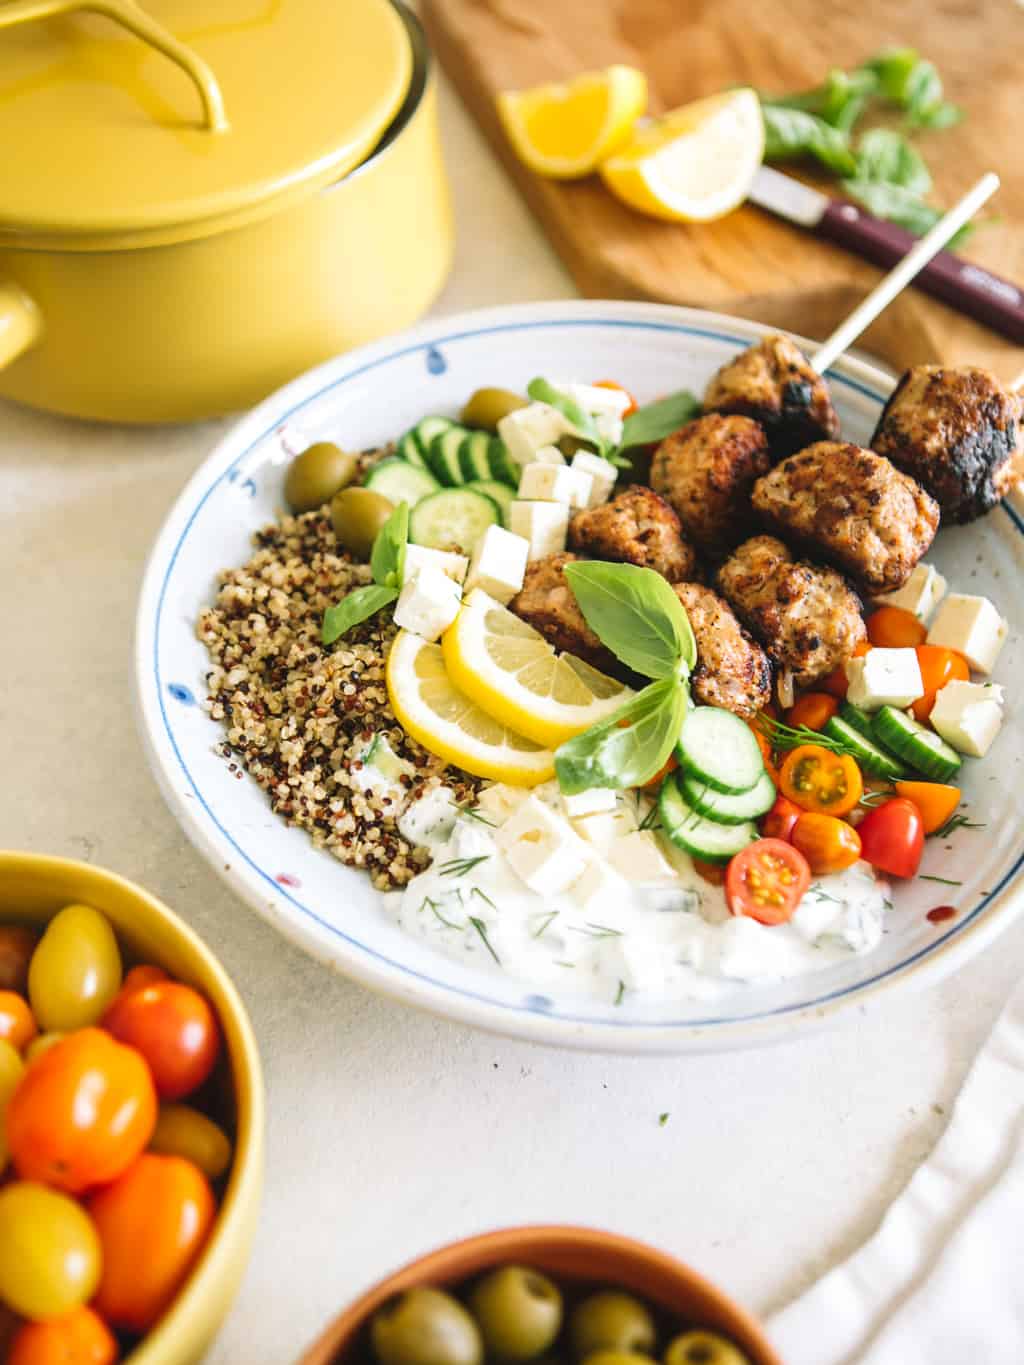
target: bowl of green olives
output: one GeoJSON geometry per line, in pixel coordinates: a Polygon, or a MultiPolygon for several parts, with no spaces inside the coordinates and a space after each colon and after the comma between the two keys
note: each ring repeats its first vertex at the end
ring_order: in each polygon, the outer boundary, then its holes
{"type": "Polygon", "coordinates": [[[384,1280],[343,1311],[301,1358],[299,1365],[518,1365],[783,1365],[758,1324],[747,1312],[684,1263],[642,1243],[597,1229],[536,1225],[495,1231],[448,1245],[418,1259],[384,1280]]]}

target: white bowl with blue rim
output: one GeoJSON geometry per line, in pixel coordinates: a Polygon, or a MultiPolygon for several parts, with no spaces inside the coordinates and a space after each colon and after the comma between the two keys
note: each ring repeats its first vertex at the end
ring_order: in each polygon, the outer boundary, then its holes
{"type": "MultiPolygon", "coordinates": [[[[579,996],[569,986],[540,993],[488,963],[475,967],[450,959],[398,929],[364,874],[344,866],[273,815],[261,789],[246,778],[240,782],[216,749],[223,732],[202,707],[209,659],[193,630],[199,610],[215,596],[217,571],[249,558],[252,533],[281,511],[283,470],[291,454],[317,439],[335,439],[348,448],[367,448],[393,438],[428,413],[456,413],[472,390],[490,384],[520,390],[535,374],[618,378],[643,401],[683,387],[700,394],[715,369],[768,330],[750,322],[693,310],[620,302],[558,302],[479,311],[438,321],[335,359],[292,382],[239,422],[195,473],[169,514],[148,563],[137,618],[136,679],[145,746],[165,798],[190,839],[245,902],[324,963],[401,1002],[489,1030],[554,1044],[629,1052],[752,1046],[793,1036],[896,988],[934,981],[990,941],[1020,910],[1024,789],[1018,780],[1024,748],[1024,718],[1016,688],[1008,688],[1004,729],[986,760],[965,764],[964,795],[977,828],[927,843],[922,872],[946,880],[897,884],[880,947],[835,966],[777,983],[740,984],[712,1002],[646,999],[633,992],[618,1006],[579,996]],[[926,916],[939,903],[954,905],[956,917],[936,924],[926,916]]],[[[958,590],[990,596],[1010,622],[1010,637],[999,662],[996,680],[1022,676],[1024,603],[1016,589],[1024,559],[1024,519],[1007,503],[979,523],[943,531],[929,556],[958,590]]],[[[892,382],[884,374],[856,360],[841,360],[828,375],[846,438],[866,444],[892,382]]]]}

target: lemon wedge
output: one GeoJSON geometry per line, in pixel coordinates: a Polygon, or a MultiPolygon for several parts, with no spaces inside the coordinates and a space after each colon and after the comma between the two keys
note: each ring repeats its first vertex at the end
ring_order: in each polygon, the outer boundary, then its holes
{"type": "Polygon", "coordinates": [[[610,714],[634,694],[629,688],[568,653],[556,654],[551,645],[531,626],[477,588],[469,594],[456,620],[441,639],[449,678],[458,689],[498,721],[535,742],[553,748],[610,714]]]}
{"type": "Polygon", "coordinates": [[[389,654],[386,675],[388,694],[395,716],[404,729],[428,751],[474,775],[517,786],[532,786],[548,780],[554,776],[554,753],[508,728],[486,713],[451,684],[440,645],[429,643],[408,631],[399,632],[389,654]]]}
{"type": "Polygon", "coordinates": [[[758,97],[752,89],[740,89],[690,103],[637,130],[629,144],[601,164],[600,173],[609,189],[623,202],[647,214],[674,221],[705,222],[722,216],[742,204],[764,155],[764,129],[758,97]]]}
{"type": "Polygon", "coordinates": [[[647,82],[643,72],[624,65],[613,65],[602,71],[583,74],[567,84],[549,84],[519,91],[504,91],[497,96],[497,110],[518,157],[537,174],[554,178],[579,178],[594,172],[600,162],[627,142],[636,119],[645,111],[647,99],[647,82]]]}

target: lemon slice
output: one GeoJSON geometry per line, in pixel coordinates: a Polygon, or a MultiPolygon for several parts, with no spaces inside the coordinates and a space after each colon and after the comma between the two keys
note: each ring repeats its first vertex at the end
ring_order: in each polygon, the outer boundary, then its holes
{"type": "Polygon", "coordinates": [[[752,89],[740,89],[687,104],[637,131],[630,143],[603,163],[599,171],[610,190],[623,202],[650,215],[675,221],[705,222],[722,216],[742,204],[764,153],[764,130],[758,97],[752,89]]]}
{"type": "Polygon", "coordinates": [[[645,111],[647,99],[647,82],[643,72],[624,65],[613,65],[602,71],[583,74],[568,84],[549,84],[524,90],[501,92],[497,98],[497,109],[514,149],[523,162],[540,175],[556,178],[577,178],[593,173],[600,161],[625,144],[638,117],[645,111]]]}
{"type": "Polygon", "coordinates": [[[396,717],[405,730],[427,750],[470,773],[512,785],[532,786],[548,780],[554,776],[554,753],[511,730],[485,712],[453,686],[448,675],[440,645],[429,643],[409,632],[401,631],[394,641],[388,660],[386,678],[389,698],[396,717]]]}
{"type": "Polygon", "coordinates": [[[458,617],[441,639],[449,677],[457,688],[494,718],[530,739],[553,748],[610,714],[633,695],[632,690],[569,653],[558,654],[535,629],[478,589],[470,593],[458,617]]]}

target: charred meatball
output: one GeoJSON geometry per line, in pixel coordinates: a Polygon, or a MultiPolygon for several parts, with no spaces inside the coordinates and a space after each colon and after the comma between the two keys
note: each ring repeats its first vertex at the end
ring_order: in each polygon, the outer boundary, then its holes
{"type": "Polygon", "coordinates": [[[945,520],[965,524],[987,513],[1024,474],[1024,433],[1018,396],[1006,391],[995,376],[985,369],[967,366],[955,368],[921,365],[906,371],[888,400],[870,445],[924,487],[937,501],[945,520]]]}
{"type": "Polygon", "coordinates": [[[710,412],[685,426],[659,444],[651,465],[650,485],[669,502],[679,517],[683,532],[704,550],[722,555],[752,531],[750,494],[753,482],[772,467],[765,430],[751,418],[710,412]]]}
{"type": "Polygon", "coordinates": [[[687,613],[697,645],[697,664],[691,676],[692,693],[698,702],[726,709],[746,719],[751,718],[769,702],[771,694],[771,667],[766,654],[742,626],[725,600],[709,588],[696,583],[678,583],[673,587],[687,613]]]}
{"type": "Polygon", "coordinates": [[[509,604],[510,610],[537,630],[558,650],[564,650],[590,663],[602,671],[621,677],[624,671],[623,666],[587,625],[564,572],[566,564],[576,561],[578,557],[570,553],[559,553],[531,562],[527,568],[522,588],[509,604]]]}
{"type": "Polygon", "coordinates": [[[745,415],[759,422],[767,433],[773,457],[776,461],[816,441],[837,438],[840,427],[825,380],[815,371],[797,345],[785,335],[771,335],[751,347],[719,370],[710,383],[704,397],[704,410],[745,415]]]}
{"type": "Polygon", "coordinates": [[[787,671],[796,687],[810,687],[852,657],[856,647],[867,637],[859,600],[838,571],[795,560],[786,546],[772,536],[757,536],[740,545],[719,571],[718,584],[721,592],[780,669],[787,671]]]}
{"type": "Polygon", "coordinates": [[[572,549],[592,558],[630,563],[654,569],[671,582],[694,578],[697,562],[693,547],[681,536],[679,518],[665,500],[649,488],[635,484],[607,503],[578,513],[569,525],[569,544],[572,549]]]}
{"type": "Polygon", "coordinates": [[[903,585],[932,542],[939,523],[939,508],[930,495],[883,456],[848,443],[820,442],[786,459],[755,484],[752,496],[753,507],[771,528],[805,545],[810,552],[836,564],[873,595],[892,591],[903,585]]]}

